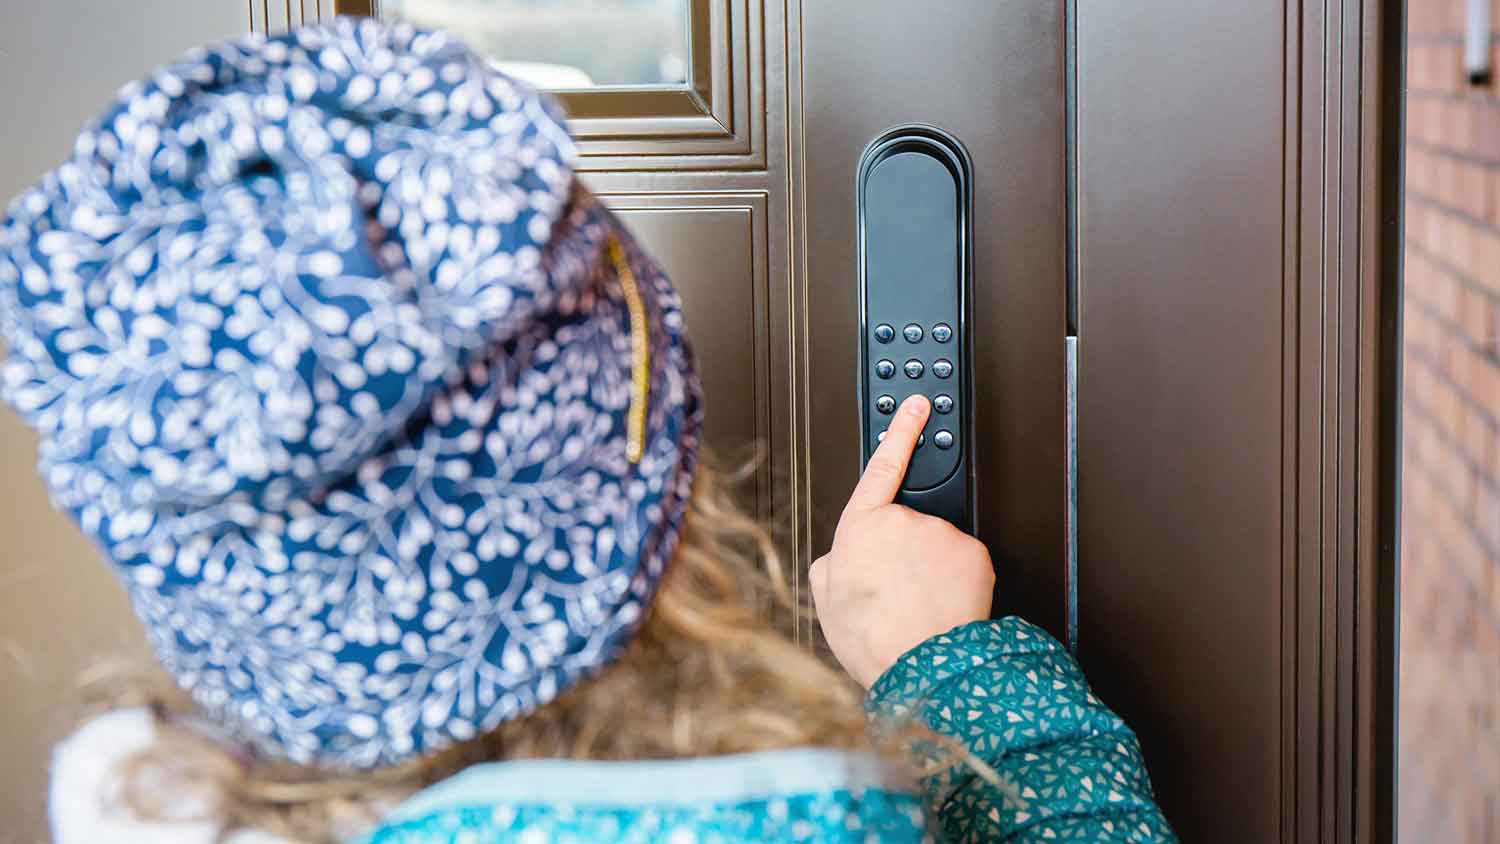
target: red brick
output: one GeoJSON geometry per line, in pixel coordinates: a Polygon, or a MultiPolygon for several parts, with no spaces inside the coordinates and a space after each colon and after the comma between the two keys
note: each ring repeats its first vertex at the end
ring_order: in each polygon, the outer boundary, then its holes
{"type": "MultiPolygon", "coordinates": [[[[1500,334],[1500,85],[1468,86],[1462,65],[1465,0],[1411,0],[1409,6],[1406,220],[1403,425],[1402,664],[1403,839],[1494,844],[1494,795],[1500,792],[1500,765],[1475,759],[1474,748],[1500,745],[1500,578],[1500,367],[1494,350],[1500,334]]],[[[1500,35],[1500,0],[1489,0],[1496,31],[1500,35]]],[[[1500,73],[1500,40],[1493,42],[1494,67],[1500,73]]]]}
{"type": "Polygon", "coordinates": [[[1407,137],[1409,141],[1418,142],[1425,142],[1429,141],[1427,128],[1428,114],[1427,102],[1423,100],[1419,93],[1409,93],[1407,104],[1407,137]]]}
{"type": "Polygon", "coordinates": [[[1482,302],[1481,306],[1486,315],[1484,329],[1479,339],[1479,347],[1493,358],[1500,356],[1500,297],[1486,295],[1481,298],[1482,302]]]}
{"type": "Polygon", "coordinates": [[[1426,305],[1430,298],[1430,283],[1429,279],[1431,268],[1425,257],[1420,255],[1413,249],[1409,249],[1406,256],[1404,281],[1408,302],[1418,302],[1426,305]]]}
{"type": "MultiPolygon", "coordinates": [[[[1497,434],[1497,438],[1496,447],[1491,450],[1490,464],[1485,471],[1485,475],[1500,482],[1500,434],[1497,434]]],[[[1480,468],[1485,469],[1485,467],[1480,468]]]]}
{"type": "Polygon", "coordinates": [[[1432,47],[1427,43],[1413,45],[1408,52],[1408,78],[1409,92],[1416,92],[1425,91],[1430,89],[1432,47]]]}
{"type": "Polygon", "coordinates": [[[1487,415],[1481,408],[1470,406],[1465,409],[1462,430],[1462,444],[1465,457],[1478,475],[1483,475],[1491,460],[1491,451],[1495,446],[1495,430],[1487,415]]]}
{"type": "Polygon", "coordinates": [[[1475,377],[1473,395],[1487,407],[1492,418],[1500,418],[1500,366],[1496,366],[1493,359],[1486,359],[1486,365],[1480,368],[1475,377]]]}
{"type": "MultiPolygon", "coordinates": [[[[1495,488],[1487,483],[1479,483],[1476,491],[1471,520],[1477,533],[1477,539],[1487,553],[1483,569],[1490,569],[1500,557],[1500,497],[1495,488]]],[[[1480,576],[1488,587],[1487,573],[1480,576]]]]}
{"type": "Polygon", "coordinates": [[[1495,101],[1491,101],[1479,112],[1479,121],[1476,126],[1476,151],[1479,156],[1492,163],[1500,162],[1500,109],[1495,101]]]}
{"type": "MultiPolygon", "coordinates": [[[[1450,490],[1445,496],[1441,492],[1433,497],[1434,506],[1430,524],[1443,549],[1439,559],[1445,558],[1470,584],[1483,580],[1483,571],[1487,567],[1489,555],[1470,525],[1470,519],[1473,485],[1472,476],[1457,481],[1458,485],[1465,487],[1466,491],[1461,497],[1450,490]]],[[[1445,484],[1441,478],[1436,485],[1441,489],[1445,484]]]]}
{"type": "Polygon", "coordinates": [[[1407,146],[1404,153],[1405,189],[1405,195],[1408,200],[1414,196],[1423,196],[1429,193],[1427,173],[1427,157],[1423,151],[1413,146],[1407,146]]]}
{"type": "Polygon", "coordinates": [[[1439,3],[1414,3],[1411,7],[1411,13],[1418,22],[1417,31],[1427,35],[1437,34],[1444,31],[1446,22],[1442,17],[1443,10],[1439,3]]]}
{"type": "Polygon", "coordinates": [[[1460,135],[1460,123],[1462,119],[1462,112],[1457,102],[1441,100],[1438,107],[1439,116],[1437,144],[1446,150],[1453,150],[1458,148],[1458,139],[1460,135]]]}
{"type": "MultiPolygon", "coordinates": [[[[1488,609],[1491,618],[1500,620],[1500,575],[1495,575],[1495,570],[1500,568],[1500,560],[1491,565],[1492,573],[1488,609]]],[[[1500,700],[1500,690],[1496,690],[1495,698],[1500,700]]],[[[1496,793],[1500,793],[1500,788],[1496,788],[1496,793]]],[[[1494,743],[1488,746],[1496,746],[1494,743]]]]}
{"type": "Polygon", "coordinates": [[[1424,62],[1422,73],[1422,80],[1425,88],[1446,94],[1452,94],[1463,90],[1466,79],[1461,46],[1445,42],[1438,42],[1423,46],[1424,62]]]}
{"type": "Polygon", "coordinates": [[[1475,106],[1470,101],[1453,101],[1448,103],[1448,113],[1445,123],[1445,133],[1444,145],[1449,149],[1466,152],[1471,150],[1471,141],[1474,135],[1475,106]]]}
{"type": "Polygon", "coordinates": [[[1434,98],[1428,101],[1427,106],[1428,114],[1424,127],[1427,141],[1435,147],[1441,147],[1445,145],[1447,117],[1446,101],[1434,98]]]}
{"type": "Polygon", "coordinates": [[[1426,302],[1438,316],[1449,322],[1456,322],[1458,318],[1459,300],[1459,286],[1456,281],[1441,271],[1435,269],[1424,275],[1424,289],[1426,302]]]}
{"type": "MultiPolygon", "coordinates": [[[[1500,167],[1490,169],[1488,174],[1487,185],[1488,194],[1487,213],[1486,217],[1492,226],[1500,227],[1500,167]]],[[[1496,134],[1500,134],[1499,129],[1496,134]]]]}
{"type": "Polygon", "coordinates": [[[1445,240],[1448,228],[1445,222],[1446,218],[1441,212],[1433,208],[1428,208],[1423,216],[1423,245],[1429,250],[1436,250],[1441,254],[1446,245],[1445,240]]]}
{"type": "MultiPolygon", "coordinates": [[[[1472,395],[1472,380],[1475,370],[1473,365],[1474,357],[1466,340],[1462,334],[1461,328],[1453,325],[1446,326],[1441,340],[1444,366],[1443,372],[1458,393],[1461,400],[1472,395]]],[[[1459,430],[1453,427],[1449,433],[1459,430]]]]}
{"type": "Polygon", "coordinates": [[[1482,222],[1472,222],[1465,218],[1462,222],[1463,227],[1469,231],[1468,252],[1465,262],[1461,266],[1463,272],[1469,282],[1476,280],[1485,272],[1484,261],[1484,256],[1491,240],[1495,239],[1497,235],[1489,230],[1482,222]]]}
{"type": "Polygon", "coordinates": [[[1454,51],[1455,45],[1443,42],[1436,45],[1430,56],[1429,79],[1434,88],[1445,94],[1457,93],[1465,76],[1462,64],[1462,56],[1454,51]]]}
{"type": "Polygon", "coordinates": [[[1448,155],[1437,155],[1434,164],[1437,176],[1436,195],[1439,203],[1449,210],[1459,207],[1459,162],[1448,155]]]}
{"type": "Polygon", "coordinates": [[[1457,430],[1461,419],[1461,406],[1458,394],[1448,382],[1441,378],[1434,381],[1434,387],[1433,402],[1430,410],[1436,426],[1445,432],[1452,432],[1457,430]]]}
{"type": "Polygon", "coordinates": [[[1442,120],[1440,109],[1440,101],[1423,96],[1419,93],[1412,96],[1408,104],[1408,133],[1410,137],[1432,145],[1440,143],[1442,120]]]}
{"type": "Polygon", "coordinates": [[[1473,277],[1496,295],[1500,295],[1500,235],[1491,234],[1487,233],[1480,241],[1479,256],[1479,272],[1473,277]]]}
{"type": "Polygon", "coordinates": [[[1484,333],[1481,338],[1480,347],[1492,357],[1500,357],[1500,297],[1485,295],[1484,300],[1484,309],[1487,314],[1487,325],[1484,333]]]}
{"type": "Polygon", "coordinates": [[[1405,236],[1408,243],[1421,247],[1426,245],[1430,242],[1427,222],[1428,208],[1423,204],[1416,202],[1414,197],[1408,196],[1405,208],[1406,213],[1405,222],[1405,236]]]}
{"type": "Polygon", "coordinates": [[[1464,286],[1459,289],[1459,325],[1468,341],[1477,346],[1483,346],[1490,338],[1490,297],[1474,288],[1464,286]]]}
{"type": "MultiPolygon", "coordinates": [[[[1408,354],[1404,360],[1403,385],[1407,402],[1424,413],[1429,412],[1434,400],[1433,385],[1430,372],[1424,360],[1414,354],[1408,354]]],[[[1408,343],[1408,352],[1412,351],[1408,343]]]]}
{"type": "MultiPolygon", "coordinates": [[[[1405,308],[1403,329],[1405,351],[1413,356],[1425,354],[1430,346],[1432,329],[1429,320],[1417,304],[1409,298],[1405,308]]],[[[1413,389],[1408,385],[1408,392],[1413,389]]],[[[1421,396],[1416,397],[1421,401],[1421,396]]]]}
{"type": "Polygon", "coordinates": [[[1464,161],[1455,161],[1453,165],[1455,188],[1453,200],[1456,207],[1472,218],[1483,220],[1487,218],[1488,180],[1489,174],[1487,169],[1476,163],[1464,161]]]}
{"type": "Polygon", "coordinates": [[[1445,263],[1465,273],[1469,273],[1476,268],[1476,244],[1480,234],[1464,220],[1450,214],[1444,214],[1442,222],[1440,254],[1445,263]]]}

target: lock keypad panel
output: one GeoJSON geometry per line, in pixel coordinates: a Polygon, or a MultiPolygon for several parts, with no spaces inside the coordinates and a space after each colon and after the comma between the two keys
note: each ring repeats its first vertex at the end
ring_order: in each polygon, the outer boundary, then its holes
{"type": "Polygon", "coordinates": [[[886,339],[892,323],[884,320],[869,329],[868,350],[871,355],[889,354],[892,341],[906,357],[898,362],[874,356],[873,373],[876,379],[887,382],[870,395],[869,423],[872,427],[870,452],[882,442],[892,414],[905,399],[914,394],[926,395],[933,408],[920,438],[903,488],[920,489],[945,479],[957,465],[957,421],[951,418],[956,405],[952,392],[957,369],[953,361],[953,331],[947,323],[938,322],[925,325],[914,322],[905,323],[896,338],[886,339]],[[895,370],[899,370],[901,377],[895,377],[895,370]],[[923,452],[932,452],[930,459],[923,452]]]}
{"type": "Polygon", "coordinates": [[[973,531],[972,413],[968,307],[973,235],[970,218],[972,166],[958,141],[937,128],[912,125],[891,130],[873,142],[861,158],[857,183],[861,417],[863,458],[867,461],[883,438],[896,408],[912,394],[928,397],[933,410],[914,451],[896,501],[973,531]]]}

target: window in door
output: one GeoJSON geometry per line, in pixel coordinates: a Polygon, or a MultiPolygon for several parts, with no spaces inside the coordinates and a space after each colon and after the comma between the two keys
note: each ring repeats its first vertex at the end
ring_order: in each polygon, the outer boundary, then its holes
{"type": "Polygon", "coordinates": [[[388,17],[406,20],[422,26],[460,31],[472,47],[497,61],[507,72],[552,90],[585,89],[606,86],[687,87],[691,74],[688,0],[385,0],[381,11],[388,17]]]}

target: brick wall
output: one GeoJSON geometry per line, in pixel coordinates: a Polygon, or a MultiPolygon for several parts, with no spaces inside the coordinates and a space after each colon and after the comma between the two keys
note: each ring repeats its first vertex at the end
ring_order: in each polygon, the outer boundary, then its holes
{"type": "MultiPolygon", "coordinates": [[[[1409,0],[1404,386],[1404,499],[1401,586],[1400,841],[1500,844],[1500,85],[1470,86],[1463,69],[1464,0],[1409,0]]],[[[1500,77],[1500,33],[1491,36],[1492,66],[1500,77]]],[[[1500,0],[1492,0],[1491,28],[1500,27],[1500,0]]]]}

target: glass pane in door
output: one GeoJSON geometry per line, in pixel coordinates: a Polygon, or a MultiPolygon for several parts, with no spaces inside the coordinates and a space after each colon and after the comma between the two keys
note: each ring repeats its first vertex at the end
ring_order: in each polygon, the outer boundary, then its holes
{"type": "Polygon", "coordinates": [[[689,0],[381,0],[382,16],[407,20],[421,26],[451,30],[513,74],[546,88],[557,90],[612,86],[684,87],[690,74],[689,0]]]}

